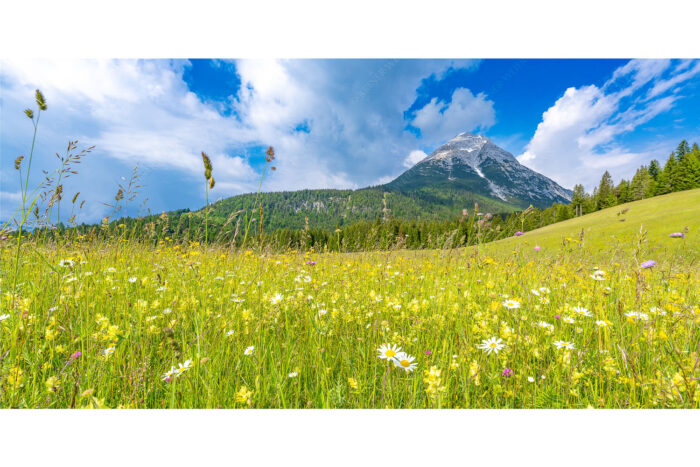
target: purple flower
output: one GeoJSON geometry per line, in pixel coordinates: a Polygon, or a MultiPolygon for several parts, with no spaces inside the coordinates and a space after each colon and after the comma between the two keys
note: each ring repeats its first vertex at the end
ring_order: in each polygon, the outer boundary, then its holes
{"type": "Polygon", "coordinates": [[[513,371],[510,369],[509,368],[505,368],[502,373],[502,377],[503,376],[507,378],[512,376],[513,375],[513,371]]]}
{"type": "Polygon", "coordinates": [[[561,315],[557,314],[553,317],[558,320],[562,318],[559,316],[561,315]]]}
{"type": "Polygon", "coordinates": [[[310,265],[312,266],[317,264],[317,262],[315,261],[306,261],[305,263],[306,265],[310,265]]]}
{"type": "Polygon", "coordinates": [[[5,236],[2,236],[1,235],[0,240],[5,240],[9,237],[5,236]]]}
{"type": "Polygon", "coordinates": [[[643,269],[655,267],[656,262],[652,260],[648,260],[644,262],[639,266],[643,269]]]}
{"type": "Polygon", "coordinates": [[[69,359],[66,363],[66,365],[69,365],[74,361],[80,357],[81,357],[82,353],[80,351],[76,351],[71,355],[69,359]]]}
{"type": "Polygon", "coordinates": [[[685,237],[684,233],[679,232],[675,232],[670,234],[669,237],[674,238],[683,238],[685,237]]]}
{"type": "Polygon", "coordinates": [[[523,235],[523,232],[519,231],[516,231],[514,234],[514,236],[519,236],[523,235]]]}
{"type": "Polygon", "coordinates": [[[534,251],[538,252],[541,249],[540,246],[535,246],[534,249],[534,251]]]}
{"type": "Polygon", "coordinates": [[[425,353],[427,355],[431,355],[431,351],[430,350],[426,350],[425,353]]]}

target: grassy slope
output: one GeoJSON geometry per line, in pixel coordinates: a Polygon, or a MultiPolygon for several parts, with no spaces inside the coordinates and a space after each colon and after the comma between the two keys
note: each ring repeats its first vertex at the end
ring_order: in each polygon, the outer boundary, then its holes
{"type": "Polygon", "coordinates": [[[523,242],[529,246],[539,245],[545,251],[560,247],[566,237],[578,240],[583,228],[585,245],[594,250],[607,250],[616,245],[627,247],[634,246],[641,226],[647,231],[648,246],[676,248],[682,244],[686,247],[693,245],[697,248],[698,242],[697,233],[700,229],[700,188],[646,199],[617,206],[527,232],[523,237],[506,239],[487,245],[487,250],[498,251],[513,248],[516,242],[523,242]],[[683,231],[686,227],[690,230],[685,242],[667,237],[670,233],[683,231]],[[618,215],[623,209],[629,209],[625,214],[618,215]]]}

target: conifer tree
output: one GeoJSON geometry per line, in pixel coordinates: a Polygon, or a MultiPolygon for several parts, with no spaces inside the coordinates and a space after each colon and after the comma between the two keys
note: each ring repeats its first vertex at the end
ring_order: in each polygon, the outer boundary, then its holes
{"type": "Polygon", "coordinates": [[[630,201],[640,200],[651,196],[650,189],[653,187],[654,181],[646,167],[642,166],[635,174],[630,184],[630,201]]]}
{"type": "Polygon", "coordinates": [[[657,185],[655,195],[660,195],[670,193],[673,191],[673,177],[675,174],[677,162],[676,161],[676,157],[674,152],[672,152],[664,167],[664,169],[659,175],[657,181],[657,185]]]}
{"type": "Polygon", "coordinates": [[[615,189],[615,193],[617,201],[616,204],[622,204],[631,201],[630,182],[626,180],[622,179],[618,185],[615,189]]]}
{"type": "Polygon", "coordinates": [[[655,159],[650,162],[648,169],[649,174],[650,174],[654,181],[656,181],[661,170],[660,163],[655,159]]]}
{"type": "Polygon", "coordinates": [[[613,182],[610,173],[606,170],[601,179],[597,192],[597,209],[603,209],[615,205],[617,200],[615,196],[613,182]]]}
{"type": "Polygon", "coordinates": [[[583,205],[586,199],[586,194],[583,185],[578,184],[574,186],[572,196],[571,203],[574,208],[575,215],[578,216],[583,215],[583,205]]]}

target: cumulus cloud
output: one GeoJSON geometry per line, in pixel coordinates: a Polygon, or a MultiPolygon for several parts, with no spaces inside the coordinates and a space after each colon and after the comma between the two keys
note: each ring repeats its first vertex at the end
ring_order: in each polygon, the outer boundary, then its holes
{"type": "MultiPolygon", "coordinates": [[[[65,146],[69,138],[98,147],[81,167],[81,172],[64,187],[69,194],[78,191],[88,200],[85,220],[95,220],[109,211],[102,203],[112,198],[121,175],[128,175],[135,164],[140,165],[145,193],[154,212],[183,207],[200,208],[203,204],[200,150],[207,151],[212,159],[216,181],[215,198],[257,190],[262,162],[247,155],[269,145],[276,146],[278,170],[266,179],[263,190],[290,190],[302,188],[349,188],[372,185],[402,172],[407,153],[421,146],[414,135],[406,131],[402,113],[413,103],[420,81],[432,75],[440,76],[451,67],[475,67],[475,61],[419,60],[237,60],[232,64],[242,85],[225,103],[204,101],[189,89],[183,74],[189,63],[179,60],[30,60],[26,61],[3,61],[0,73],[4,117],[0,133],[1,154],[26,154],[32,126],[21,113],[32,102],[34,88],[40,88],[48,98],[49,109],[42,117],[34,167],[51,170],[55,165],[54,152],[65,146]]],[[[5,169],[0,176],[5,191],[18,189],[18,181],[5,169]]],[[[0,217],[7,216],[14,199],[2,195],[0,217]]],[[[38,170],[31,186],[42,180],[38,170]]]]}
{"type": "Polygon", "coordinates": [[[699,64],[689,64],[685,62],[675,65],[669,60],[632,60],[625,65],[615,70],[611,78],[601,88],[593,85],[567,89],[564,94],[544,113],[534,135],[518,158],[521,163],[552,178],[565,187],[571,187],[577,183],[582,183],[590,190],[599,179],[602,171],[617,168],[617,173],[626,175],[639,165],[659,156],[658,150],[635,152],[624,147],[618,142],[620,136],[633,130],[672,108],[679,97],[677,92],[681,85],[700,71],[699,64]]]}
{"type": "Polygon", "coordinates": [[[424,151],[418,150],[412,150],[409,154],[404,161],[403,166],[407,168],[412,167],[422,160],[428,156],[424,151]]]}
{"type": "Polygon", "coordinates": [[[443,142],[465,131],[483,131],[494,125],[495,121],[494,103],[483,93],[475,95],[467,88],[456,88],[453,92],[449,103],[441,102],[435,97],[423,107],[416,112],[411,122],[414,127],[420,129],[421,135],[427,142],[434,143],[443,142]]]}
{"type": "MultiPolygon", "coordinates": [[[[79,191],[87,202],[83,220],[93,221],[109,213],[109,208],[103,205],[113,197],[121,176],[128,176],[134,166],[140,165],[145,196],[149,197],[154,210],[201,206],[202,167],[199,153],[203,150],[210,152],[215,167],[218,191],[224,194],[253,190],[255,173],[248,162],[228,151],[234,144],[251,140],[251,136],[232,118],[223,116],[189,90],[182,77],[187,62],[162,60],[29,60],[3,62],[0,83],[3,93],[3,114],[7,123],[1,130],[3,154],[27,153],[33,127],[21,113],[24,108],[33,104],[33,90],[40,88],[48,100],[48,109],[41,117],[37,147],[32,165],[34,178],[30,182],[31,187],[37,186],[43,177],[38,169],[53,170],[57,164],[53,152],[62,151],[69,139],[77,139],[84,145],[95,145],[96,149],[79,168],[80,174],[66,181],[64,192],[71,193],[79,191]]],[[[6,216],[12,200],[6,197],[1,215],[6,216]]],[[[4,184],[17,182],[3,179],[4,184]]]]}

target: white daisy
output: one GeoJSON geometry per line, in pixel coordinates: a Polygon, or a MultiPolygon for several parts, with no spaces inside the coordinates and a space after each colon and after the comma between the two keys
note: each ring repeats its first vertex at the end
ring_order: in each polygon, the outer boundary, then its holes
{"type": "Polygon", "coordinates": [[[600,270],[596,270],[589,276],[593,279],[597,281],[603,281],[606,279],[605,275],[605,271],[600,270]]]}
{"type": "Polygon", "coordinates": [[[234,335],[235,333],[235,331],[234,330],[231,330],[227,331],[225,335],[227,336],[225,337],[230,337],[234,335]]]}
{"type": "Polygon", "coordinates": [[[293,378],[297,377],[298,373],[296,372],[290,372],[288,375],[289,378],[293,378]]]}
{"type": "Polygon", "coordinates": [[[280,294],[275,294],[274,296],[270,298],[270,302],[274,305],[275,305],[281,302],[283,298],[284,297],[280,294]]]}
{"type": "Polygon", "coordinates": [[[537,324],[538,327],[545,329],[549,332],[553,332],[554,330],[554,326],[551,324],[544,321],[539,321],[537,324]]]}
{"type": "Polygon", "coordinates": [[[527,380],[529,381],[527,382],[534,383],[535,380],[534,377],[530,376],[528,376],[527,380]]]}
{"type": "Polygon", "coordinates": [[[503,306],[504,306],[509,309],[516,309],[520,307],[520,303],[517,301],[512,299],[508,299],[503,302],[503,306]]]}
{"type": "Polygon", "coordinates": [[[569,324],[574,324],[575,322],[576,321],[572,318],[567,316],[562,319],[563,322],[569,324]]]}
{"type": "Polygon", "coordinates": [[[563,341],[554,341],[553,343],[557,349],[575,350],[575,346],[574,343],[563,341]]]}
{"type": "Polygon", "coordinates": [[[254,346],[250,346],[246,348],[244,352],[244,355],[248,356],[253,354],[255,348],[254,346]]]}
{"type": "Polygon", "coordinates": [[[608,326],[608,323],[604,320],[597,320],[595,323],[596,325],[600,327],[604,327],[608,326]]]}
{"type": "Polygon", "coordinates": [[[192,367],[192,361],[188,359],[184,363],[180,363],[178,368],[175,370],[176,372],[175,376],[178,377],[192,367]]]}
{"type": "Polygon", "coordinates": [[[399,352],[393,360],[396,366],[403,369],[407,372],[411,372],[417,368],[417,363],[414,362],[415,359],[416,358],[404,352],[399,352]]]}
{"type": "Polygon", "coordinates": [[[10,318],[10,315],[8,314],[4,314],[0,315],[0,321],[6,320],[6,319],[10,318]]]}
{"type": "Polygon", "coordinates": [[[577,307],[573,307],[573,309],[576,313],[584,316],[591,317],[592,315],[588,309],[584,307],[576,306],[577,307]]]}
{"type": "Polygon", "coordinates": [[[108,348],[103,351],[105,357],[107,357],[114,353],[115,351],[115,346],[114,348],[113,346],[108,348]]]}
{"type": "Polygon", "coordinates": [[[505,343],[504,345],[501,338],[492,337],[487,340],[482,340],[482,343],[477,347],[483,350],[489,355],[493,352],[497,353],[505,347],[505,343]]]}
{"type": "Polygon", "coordinates": [[[174,376],[176,376],[176,368],[173,366],[171,366],[171,369],[165,373],[164,374],[161,379],[164,381],[166,381],[170,379],[174,376]]]}
{"type": "Polygon", "coordinates": [[[127,279],[129,283],[135,283],[137,281],[137,277],[131,277],[127,279]]]}
{"type": "Polygon", "coordinates": [[[320,317],[326,314],[327,314],[327,310],[323,309],[322,309],[318,311],[318,316],[320,317]]]}
{"type": "Polygon", "coordinates": [[[643,321],[647,321],[650,317],[646,314],[641,312],[632,311],[625,313],[625,317],[626,316],[631,319],[636,320],[638,319],[643,321]]]}
{"type": "Polygon", "coordinates": [[[72,267],[75,265],[75,261],[71,259],[65,259],[59,261],[59,266],[62,267],[72,267]]]}
{"type": "Polygon", "coordinates": [[[401,351],[401,347],[399,347],[394,344],[388,344],[386,343],[381,345],[378,349],[378,357],[381,359],[385,359],[390,360],[396,357],[401,351]]]}

